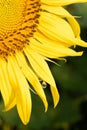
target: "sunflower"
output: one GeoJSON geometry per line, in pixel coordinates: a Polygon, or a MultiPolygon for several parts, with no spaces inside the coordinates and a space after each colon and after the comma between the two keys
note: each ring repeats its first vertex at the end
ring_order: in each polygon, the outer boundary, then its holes
{"type": "Polygon", "coordinates": [[[27,124],[30,119],[31,112],[32,108],[31,93],[29,92],[33,91],[40,97],[45,107],[45,111],[47,111],[48,105],[48,103],[41,83],[40,80],[44,82],[49,84],[53,99],[54,105],[55,108],[59,100],[59,95],[54,79],[48,66],[46,61],[50,61],[53,59],[60,59],[67,56],[81,56],[83,52],[76,52],[69,47],[79,45],[87,48],[87,44],[85,42],[81,40],[80,35],[80,29],[79,25],[73,16],[62,7],[63,6],[74,3],[83,2],[87,2],[87,0],[0,0],[0,89],[2,97],[4,101],[5,108],[4,111],[7,111],[11,109],[15,106],[17,107],[17,110],[21,119],[24,124],[27,124]]]}

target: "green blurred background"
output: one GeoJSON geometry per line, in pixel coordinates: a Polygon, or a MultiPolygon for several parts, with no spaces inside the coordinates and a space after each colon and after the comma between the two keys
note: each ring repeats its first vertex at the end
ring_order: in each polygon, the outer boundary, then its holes
{"type": "MultiPolygon", "coordinates": [[[[56,108],[54,110],[53,105],[52,98],[50,92],[49,86],[48,86],[44,89],[46,93],[49,104],[49,108],[47,112],[45,114],[44,109],[44,107],[41,101],[38,96],[35,95],[31,92],[32,93],[33,107],[31,118],[31,119],[28,125],[24,126],[21,122],[17,114],[16,108],[15,108],[8,112],[4,113],[2,111],[3,106],[3,102],[1,98],[0,99],[0,130],[50,130],[48,129],[57,130],[86,130],[87,128],[87,49],[79,47],[74,48],[78,51],[83,50],[84,52],[83,56],[79,57],[67,57],[67,62],[63,61],[56,61],[56,62],[61,65],[59,66],[54,65],[56,64],[48,63],[51,69],[57,84],[59,90],[60,96],[60,101],[56,108]]],[[[78,4],[74,5],[71,5],[66,8],[75,16],[77,15],[81,16],[83,16],[77,19],[81,26],[81,36],[83,40],[87,41],[87,4],[78,4]]]]}

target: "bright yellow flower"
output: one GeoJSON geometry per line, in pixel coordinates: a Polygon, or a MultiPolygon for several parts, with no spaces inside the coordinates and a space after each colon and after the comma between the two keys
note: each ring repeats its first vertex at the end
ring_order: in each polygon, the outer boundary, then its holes
{"type": "Polygon", "coordinates": [[[30,118],[31,113],[32,105],[30,90],[32,90],[27,81],[31,84],[34,90],[41,99],[43,101],[45,108],[45,112],[47,109],[48,105],[45,93],[41,84],[39,81],[41,80],[50,84],[50,87],[54,103],[54,107],[56,106],[59,100],[59,96],[54,79],[46,62],[46,59],[50,61],[49,58],[54,58],[56,59],[67,56],[78,56],[82,55],[82,52],[76,52],[68,47],[79,45],[85,47],[87,47],[86,43],[80,39],[80,28],[74,17],[61,6],[63,6],[74,3],[81,2],[87,2],[87,0],[0,0],[0,89],[4,102],[5,106],[5,110],[4,111],[10,110],[12,108],[16,105],[19,115],[21,119],[24,124],[27,124],[30,118]]]}

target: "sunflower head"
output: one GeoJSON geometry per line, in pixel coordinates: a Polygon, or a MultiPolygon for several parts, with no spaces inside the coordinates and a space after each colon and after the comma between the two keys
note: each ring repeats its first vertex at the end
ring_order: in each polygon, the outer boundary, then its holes
{"type": "Polygon", "coordinates": [[[83,52],[77,52],[69,47],[79,45],[87,48],[87,44],[80,38],[80,29],[79,25],[73,16],[63,8],[63,6],[74,3],[81,2],[86,2],[87,0],[0,0],[0,85],[1,83],[0,89],[5,106],[5,111],[9,110],[15,106],[17,107],[17,110],[21,119],[24,124],[27,124],[30,119],[31,112],[32,108],[31,94],[31,90],[37,95],[40,97],[45,107],[45,111],[47,111],[48,105],[48,104],[45,93],[44,92],[43,85],[49,84],[52,96],[53,98],[54,106],[55,108],[58,103],[59,99],[59,94],[57,89],[56,84],[50,70],[46,60],[49,61],[53,62],[52,59],[60,59],[67,56],[78,56],[82,55],[83,52]],[[42,81],[42,85],[40,81],[42,81]],[[32,89],[31,87],[32,84],[32,89]]]}

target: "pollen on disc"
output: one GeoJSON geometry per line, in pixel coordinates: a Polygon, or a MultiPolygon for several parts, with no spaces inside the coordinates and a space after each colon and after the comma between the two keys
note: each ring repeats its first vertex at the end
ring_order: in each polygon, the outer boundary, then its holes
{"type": "Polygon", "coordinates": [[[0,35],[4,35],[4,34],[9,32],[15,29],[16,27],[20,25],[23,18],[23,12],[25,5],[24,7],[25,1],[26,0],[0,0],[0,35]]]}

